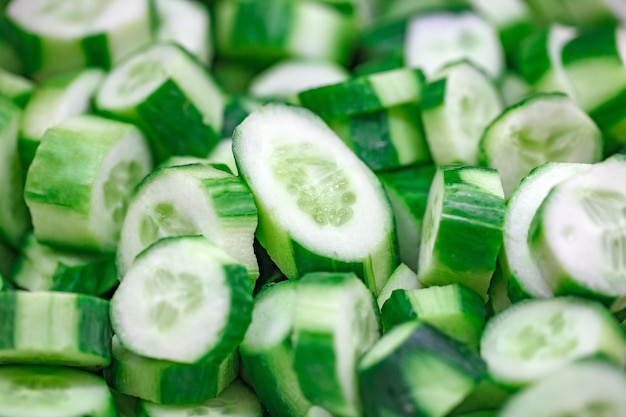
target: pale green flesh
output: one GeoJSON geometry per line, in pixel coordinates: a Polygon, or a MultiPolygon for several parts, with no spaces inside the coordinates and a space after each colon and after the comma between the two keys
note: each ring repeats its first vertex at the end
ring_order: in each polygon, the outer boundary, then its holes
{"type": "Polygon", "coordinates": [[[105,208],[110,212],[115,223],[119,229],[126,213],[127,207],[131,196],[131,192],[144,176],[145,172],[141,164],[135,161],[125,161],[119,163],[113,168],[109,174],[109,178],[105,181],[103,188],[104,200],[105,208]]]}
{"type": "Polygon", "coordinates": [[[176,210],[174,203],[168,202],[162,202],[148,209],[142,217],[140,221],[139,230],[140,240],[142,245],[146,246],[159,239],[164,237],[190,235],[197,234],[197,227],[191,219],[183,213],[176,210]]]}

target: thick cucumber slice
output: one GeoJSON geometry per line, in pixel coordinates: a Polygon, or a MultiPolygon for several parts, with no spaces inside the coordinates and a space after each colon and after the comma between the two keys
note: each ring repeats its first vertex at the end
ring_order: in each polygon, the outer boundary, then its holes
{"type": "Polygon", "coordinates": [[[376,299],[380,310],[395,290],[408,290],[421,288],[421,284],[418,279],[416,273],[405,264],[401,263],[394,271],[376,299]]]}
{"type": "Polygon", "coordinates": [[[391,209],[381,185],[372,173],[319,118],[305,109],[276,104],[267,105],[253,113],[236,129],[233,139],[233,150],[240,174],[250,187],[259,210],[259,225],[257,237],[284,274],[291,279],[312,271],[354,271],[374,293],[378,293],[396,266],[395,239],[391,209]]]}
{"type": "Polygon", "coordinates": [[[244,267],[201,235],[162,239],[148,248],[136,258],[111,300],[111,318],[114,329],[122,344],[130,350],[142,356],[191,364],[201,360],[220,362],[233,352],[241,341],[251,320],[252,302],[252,283],[244,267]]]}
{"type": "Polygon", "coordinates": [[[122,227],[117,255],[117,264],[121,280],[138,253],[160,238],[176,236],[201,234],[221,248],[246,267],[252,281],[258,277],[258,267],[253,248],[254,233],[257,226],[257,210],[249,189],[239,178],[215,166],[204,164],[192,164],[180,166],[159,168],[149,175],[139,186],[129,204],[129,208],[122,227]]]}
{"type": "Polygon", "coordinates": [[[19,108],[4,98],[0,97],[0,177],[3,181],[0,181],[0,240],[9,244],[14,247],[18,247],[22,237],[30,225],[28,211],[23,199],[23,174],[18,154],[17,143],[19,125],[22,113],[19,108]]]}
{"type": "Polygon", "coordinates": [[[398,417],[410,415],[417,415],[429,417],[443,417],[468,395],[485,374],[485,365],[478,355],[460,342],[450,338],[431,326],[416,321],[402,324],[383,336],[361,359],[358,368],[361,397],[368,417],[398,417]]]}
{"type": "Polygon", "coordinates": [[[297,282],[293,323],[294,329],[293,342],[295,355],[294,364],[300,387],[308,400],[334,414],[349,417],[359,417],[361,413],[361,403],[359,399],[356,370],[356,364],[360,357],[380,336],[382,326],[377,305],[371,293],[356,275],[349,273],[330,273],[318,272],[306,274],[297,282]]]}
{"type": "Polygon", "coordinates": [[[350,116],[346,118],[332,121],[328,124],[355,153],[360,158],[373,170],[377,171],[394,169],[419,163],[431,162],[431,158],[420,117],[420,107],[415,104],[406,104],[373,112],[350,116]]]}
{"type": "Polygon", "coordinates": [[[423,73],[418,69],[401,68],[352,78],[344,82],[320,87],[304,91],[297,96],[301,105],[308,108],[326,120],[333,120],[355,115],[377,111],[392,107],[410,103],[419,103],[424,79],[423,73]]]}
{"type": "Polygon", "coordinates": [[[174,42],[181,46],[194,56],[204,65],[209,65],[213,57],[213,49],[211,23],[209,10],[207,6],[191,0],[155,0],[155,4],[159,21],[156,37],[159,41],[166,42],[174,42]]]}
{"type": "Polygon", "coordinates": [[[510,196],[513,190],[532,169],[547,162],[568,162],[591,163],[599,161],[602,156],[602,135],[595,123],[571,100],[563,94],[556,93],[552,94],[537,94],[505,110],[485,131],[481,141],[481,161],[499,171],[505,195],[510,196]]]}
{"type": "Polygon", "coordinates": [[[493,80],[474,65],[467,61],[462,61],[447,66],[436,72],[433,78],[424,86],[421,104],[423,122],[427,140],[433,161],[437,165],[455,164],[478,165],[479,143],[484,130],[503,109],[502,98],[493,80]]]}
{"type": "Polygon", "coordinates": [[[0,293],[0,363],[34,363],[90,367],[106,367],[110,361],[110,343],[111,331],[109,317],[109,302],[95,297],[73,293],[12,291],[0,293]]]}
{"type": "Polygon", "coordinates": [[[236,352],[231,353],[221,362],[206,361],[189,365],[147,358],[134,354],[123,347],[119,341],[118,337],[114,336],[112,340],[112,356],[111,365],[104,370],[104,376],[110,386],[117,392],[134,397],[161,404],[193,404],[202,402],[216,397],[237,378],[239,366],[238,356],[236,352]]]}
{"type": "Polygon", "coordinates": [[[481,342],[481,355],[486,362],[491,376],[498,382],[512,386],[522,386],[545,377],[567,364],[584,357],[602,355],[621,365],[626,357],[626,337],[618,323],[602,305],[595,302],[571,297],[547,299],[526,300],[515,304],[488,321],[481,342]]]}
{"type": "Polygon", "coordinates": [[[92,97],[105,75],[104,71],[97,69],[86,69],[62,74],[51,78],[37,86],[24,110],[22,119],[18,146],[22,167],[26,170],[34,157],[37,148],[46,130],[66,120],[72,116],[89,112],[92,97]]]}
{"type": "Polygon", "coordinates": [[[105,80],[96,97],[96,106],[101,112],[139,125],[149,138],[155,158],[159,161],[173,155],[187,155],[206,157],[220,139],[222,129],[224,100],[218,86],[204,67],[184,50],[174,45],[156,44],[134,55],[115,68],[105,80]]]}
{"type": "Polygon", "coordinates": [[[544,278],[528,243],[530,226],[533,218],[538,208],[554,186],[578,173],[589,169],[592,165],[584,164],[549,162],[534,169],[521,182],[512,194],[507,203],[504,222],[503,235],[503,248],[500,259],[504,279],[508,284],[508,294],[512,300],[517,301],[523,298],[536,297],[548,298],[553,296],[553,290],[548,282],[544,278]]]}
{"type": "Polygon", "coordinates": [[[458,13],[448,12],[428,13],[416,16],[409,22],[404,49],[405,64],[410,67],[421,68],[427,77],[431,77],[437,71],[448,63],[464,59],[468,59],[484,70],[494,78],[498,78],[504,70],[504,53],[496,30],[476,13],[468,11],[458,13]]]}
{"type": "Polygon", "coordinates": [[[24,190],[24,196],[31,213],[36,238],[42,242],[59,247],[110,252],[116,249],[120,231],[130,196],[134,188],[152,168],[150,153],[145,139],[139,130],[132,125],[89,115],[80,115],[71,118],[47,130],[43,138],[29,169],[24,190]]]}
{"type": "Polygon", "coordinates": [[[115,287],[118,283],[114,256],[107,254],[95,254],[83,252],[62,251],[38,242],[33,234],[29,233],[25,237],[20,250],[20,256],[15,266],[11,277],[16,286],[31,291],[55,291],[81,293],[89,295],[103,295],[115,287]]]}
{"type": "Polygon", "coordinates": [[[63,416],[100,417],[117,417],[111,392],[102,378],[90,373],[74,369],[57,367],[15,366],[1,366],[0,371],[0,415],[14,417],[59,417],[63,416]]]}
{"type": "Polygon", "coordinates": [[[356,24],[353,18],[322,2],[270,0],[260,3],[255,0],[219,0],[215,6],[216,40],[217,51],[224,56],[250,61],[254,64],[262,64],[272,63],[284,58],[297,57],[342,63],[346,63],[349,57],[351,43],[356,24]],[[325,29],[320,33],[320,27],[325,29]]]}
{"type": "Polygon", "coordinates": [[[18,106],[23,108],[29,100],[35,85],[32,81],[19,75],[17,75],[0,68],[0,95],[8,99],[18,106]]]}
{"type": "Polygon", "coordinates": [[[604,416],[619,417],[626,416],[626,378],[622,369],[600,360],[587,360],[572,364],[540,380],[535,384],[515,395],[503,407],[498,416],[503,417],[525,417],[531,415],[535,417],[582,416],[604,416]]]}
{"type": "Polygon", "coordinates": [[[417,270],[421,236],[422,223],[427,203],[429,190],[437,168],[431,164],[422,166],[411,166],[396,170],[376,173],[382,183],[389,199],[393,210],[398,240],[400,260],[412,269],[417,270]]]}
{"type": "Polygon", "coordinates": [[[138,406],[139,410],[138,417],[182,417],[199,416],[216,417],[220,416],[243,417],[264,417],[263,409],[261,404],[252,390],[239,380],[236,380],[220,393],[216,398],[210,399],[203,403],[191,405],[178,406],[170,405],[162,405],[145,401],[141,401],[138,406]]]}
{"type": "Polygon", "coordinates": [[[485,321],[485,308],[483,299],[473,291],[459,284],[407,290],[401,289],[394,291],[381,310],[386,333],[395,326],[406,321],[415,320],[430,324],[449,336],[464,343],[472,349],[477,350],[485,321]]]}
{"type": "Polygon", "coordinates": [[[150,0],[98,0],[77,3],[60,0],[13,0],[7,7],[6,14],[14,44],[21,57],[25,72],[43,77],[59,72],[93,66],[109,68],[131,53],[150,42],[151,38],[150,0]]]}
{"type": "Polygon", "coordinates": [[[536,213],[528,233],[532,254],[537,261],[544,279],[557,294],[576,293],[603,298],[610,298],[626,295],[626,257],[624,208],[626,207],[626,185],[622,179],[626,172],[626,162],[615,159],[609,159],[577,174],[555,186],[542,203],[536,213]]]}
{"type": "Polygon", "coordinates": [[[421,282],[426,286],[460,283],[473,290],[485,299],[491,278],[496,266],[497,255],[501,247],[502,229],[504,214],[504,196],[497,171],[488,168],[453,166],[444,166],[438,168],[432,183],[422,229],[418,275],[421,282]]]}
{"type": "Polygon", "coordinates": [[[299,92],[327,85],[335,84],[345,81],[349,76],[348,70],[341,66],[332,62],[297,59],[292,59],[279,62],[260,73],[250,82],[249,93],[255,97],[267,99],[281,99],[296,102],[296,97],[299,92]]]}

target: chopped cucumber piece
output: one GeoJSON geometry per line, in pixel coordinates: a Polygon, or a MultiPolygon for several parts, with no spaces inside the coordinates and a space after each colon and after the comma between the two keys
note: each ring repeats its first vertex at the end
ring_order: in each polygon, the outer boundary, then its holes
{"type": "Polygon", "coordinates": [[[24,195],[31,214],[36,238],[42,242],[59,247],[107,252],[115,251],[129,199],[134,188],[151,169],[152,163],[146,140],[138,129],[132,125],[89,115],[80,115],[71,118],[47,130],[38,148],[27,174],[24,195]]]}
{"type": "Polygon", "coordinates": [[[295,278],[312,271],[354,271],[377,295],[396,266],[395,237],[391,209],[381,185],[373,174],[318,117],[305,109],[276,104],[265,106],[253,113],[236,129],[233,139],[233,150],[240,174],[252,190],[259,212],[259,225],[257,237],[282,272],[289,278],[295,278]]]}
{"type": "Polygon", "coordinates": [[[505,195],[508,197],[523,178],[534,168],[547,162],[568,162],[591,163],[599,161],[602,156],[602,135],[595,123],[568,97],[559,93],[537,94],[505,110],[485,131],[481,141],[481,160],[489,166],[499,170],[505,195]]]}
{"type": "Polygon", "coordinates": [[[626,357],[626,337],[618,323],[602,305],[592,301],[570,297],[561,298],[526,300],[517,303],[488,321],[481,342],[481,354],[488,366],[490,375],[498,382],[511,386],[523,386],[545,377],[579,358],[602,355],[621,365],[626,357]]]}
{"type": "Polygon", "coordinates": [[[460,283],[473,290],[485,299],[491,278],[495,269],[497,256],[501,246],[504,211],[504,197],[500,180],[497,171],[487,168],[464,166],[443,166],[438,168],[431,187],[422,229],[418,275],[421,282],[427,286],[460,283]]]}
{"type": "Polygon", "coordinates": [[[95,297],[73,293],[12,291],[0,293],[0,363],[26,363],[91,367],[104,367],[110,363],[110,344],[111,330],[109,318],[109,302],[95,297]]]}
{"type": "Polygon", "coordinates": [[[112,355],[111,366],[104,369],[104,376],[110,386],[117,392],[160,404],[190,404],[199,403],[216,397],[237,378],[239,366],[237,352],[230,353],[222,362],[203,361],[195,364],[184,364],[147,358],[134,354],[122,346],[117,336],[112,338],[112,355]]]}
{"type": "Polygon", "coordinates": [[[252,302],[252,283],[244,267],[201,235],[162,239],[150,246],[136,258],[111,300],[111,318],[114,330],[124,346],[135,353],[151,358],[191,364],[201,360],[220,362],[233,352],[241,341],[251,320],[252,302]]]}
{"type": "Polygon", "coordinates": [[[591,165],[585,164],[549,162],[532,170],[529,175],[525,177],[513,192],[507,203],[504,222],[503,235],[503,248],[500,259],[505,281],[508,282],[508,293],[511,300],[516,301],[524,298],[535,297],[549,298],[553,296],[553,290],[548,282],[544,278],[529,245],[529,231],[532,220],[538,208],[554,186],[578,173],[589,169],[591,165]]]}
{"type": "Polygon", "coordinates": [[[14,417],[51,417],[70,416],[93,417],[117,417],[111,392],[103,380],[94,374],[74,369],[58,367],[30,366],[1,366],[0,371],[0,415],[14,417]]]}
{"type": "Polygon", "coordinates": [[[626,207],[626,185],[622,179],[626,172],[626,160],[610,159],[580,172],[556,185],[542,203],[535,215],[528,233],[528,239],[534,259],[536,259],[544,279],[556,294],[574,293],[608,299],[626,295],[626,265],[625,224],[624,211],[626,207]]]}
{"type": "Polygon", "coordinates": [[[101,112],[139,125],[148,137],[156,160],[160,161],[172,155],[190,155],[200,157],[206,157],[220,139],[223,121],[223,99],[222,94],[212,77],[199,62],[178,46],[167,44],[155,44],[129,58],[119,65],[107,76],[96,97],[96,106],[101,112]]]}
{"type": "Polygon", "coordinates": [[[408,290],[421,288],[421,284],[418,279],[416,273],[405,264],[401,263],[394,271],[380,293],[377,299],[377,303],[380,310],[395,290],[408,290]]]}
{"type": "Polygon", "coordinates": [[[423,89],[421,105],[422,109],[422,118],[429,148],[432,154],[433,162],[438,165],[457,164],[478,165],[479,143],[485,129],[503,109],[502,98],[493,80],[474,65],[466,60],[448,65],[436,72],[423,89]]]}
{"type": "Polygon", "coordinates": [[[150,0],[99,0],[75,2],[60,0],[12,0],[7,8],[6,15],[13,42],[27,73],[43,77],[69,70],[95,66],[109,68],[117,64],[120,60],[151,41],[150,0]]]}
{"type": "Polygon", "coordinates": [[[320,406],[334,414],[349,417],[359,417],[361,413],[361,402],[359,398],[356,371],[356,364],[360,357],[380,336],[382,325],[377,305],[371,293],[357,276],[351,273],[334,273],[317,272],[304,275],[297,283],[293,322],[294,330],[293,341],[295,357],[294,366],[302,392],[311,403],[320,406]]]}
{"type": "Polygon", "coordinates": [[[249,189],[239,178],[215,166],[204,164],[194,164],[159,168],[145,178],[130,201],[128,211],[122,226],[117,254],[117,264],[121,280],[137,255],[155,241],[165,237],[202,234],[207,238],[245,266],[252,281],[258,277],[258,265],[253,249],[254,232],[257,226],[257,210],[249,189]]]}
{"type": "Polygon", "coordinates": [[[364,407],[369,417],[398,417],[410,415],[418,415],[428,417],[443,417],[468,395],[485,374],[485,365],[478,354],[472,351],[462,343],[450,338],[429,325],[415,321],[399,325],[386,334],[363,356],[358,366],[360,389],[364,407]]]}

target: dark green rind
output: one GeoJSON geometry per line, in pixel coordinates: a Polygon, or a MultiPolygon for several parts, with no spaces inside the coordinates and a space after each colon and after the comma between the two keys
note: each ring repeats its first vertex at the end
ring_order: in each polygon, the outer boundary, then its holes
{"type": "Polygon", "coordinates": [[[602,25],[596,28],[585,31],[579,36],[573,39],[565,45],[562,51],[562,60],[564,67],[577,62],[597,58],[612,58],[619,59],[615,35],[616,26],[611,24],[609,25],[602,25]]]}
{"type": "Polygon", "coordinates": [[[522,42],[537,31],[537,29],[533,23],[529,21],[518,21],[507,27],[503,28],[499,31],[499,38],[505,52],[509,66],[515,66],[517,63],[517,53],[522,42]]]}
{"type": "Polygon", "coordinates": [[[363,76],[396,69],[400,68],[404,66],[404,61],[403,54],[399,52],[395,52],[384,55],[380,57],[373,58],[357,65],[353,70],[354,76],[363,76]]]}
{"type": "Polygon", "coordinates": [[[406,291],[402,289],[398,289],[393,291],[391,295],[382,307],[381,312],[383,322],[386,333],[394,328],[397,325],[409,321],[418,319],[417,315],[409,299],[406,294],[406,291]]]}
{"type": "Polygon", "coordinates": [[[528,84],[533,85],[540,81],[545,74],[549,71],[552,66],[548,49],[550,29],[543,29],[532,34],[522,41],[519,47],[517,60],[518,64],[519,72],[522,77],[528,84]]]}
{"type": "Polygon", "coordinates": [[[112,69],[113,63],[110,55],[108,38],[106,34],[101,33],[99,34],[95,34],[81,39],[80,43],[84,52],[85,60],[85,67],[98,67],[106,69],[112,69]]]}
{"type": "Polygon", "coordinates": [[[76,300],[76,306],[79,313],[78,346],[81,352],[88,353],[103,358],[107,364],[111,361],[111,343],[112,331],[109,318],[109,302],[99,298],[83,295],[77,295],[76,300]]]}
{"type": "Polygon", "coordinates": [[[349,127],[352,147],[357,156],[362,160],[373,170],[379,170],[397,167],[399,165],[398,152],[395,147],[391,135],[391,131],[388,122],[388,112],[383,110],[371,113],[356,115],[350,118],[349,123],[349,127]]]}
{"type": "Polygon", "coordinates": [[[114,259],[110,257],[95,261],[84,265],[74,266],[68,266],[60,263],[55,271],[50,291],[58,291],[79,293],[89,295],[101,296],[105,294],[115,287],[119,282],[117,279],[117,271],[114,259]]]}
{"type": "Polygon", "coordinates": [[[20,159],[20,163],[23,171],[24,178],[25,178],[29,167],[33,160],[36,152],[40,144],[40,140],[36,140],[27,138],[23,136],[19,136],[17,144],[18,148],[18,154],[20,159]]]}
{"type": "Polygon", "coordinates": [[[112,356],[111,365],[104,369],[104,377],[111,388],[121,393],[153,402],[164,404],[189,404],[200,403],[216,396],[238,376],[238,361],[236,357],[228,357],[224,363],[202,362],[190,365],[152,359],[139,356],[132,353],[123,348],[115,339],[112,344],[112,356]]]}
{"type": "MultiPolygon", "coordinates": [[[[425,212],[430,188],[434,176],[436,171],[436,166],[427,164],[429,165],[416,165],[396,170],[376,173],[392,202],[396,199],[400,200],[413,218],[420,224],[425,212]]],[[[394,212],[396,208],[394,204],[394,212]]]]}
{"type": "Polygon", "coordinates": [[[15,318],[15,314],[17,309],[18,293],[13,291],[9,292],[4,292],[0,293],[0,350],[12,350],[15,346],[14,334],[15,318]]]}
{"type": "Polygon", "coordinates": [[[245,183],[238,177],[233,176],[229,177],[216,179],[208,179],[202,180],[202,186],[207,192],[214,203],[215,210],[220,217],[256,217],[258,213],[255,202],[249,189],[245,183]]]}
{"type": "MultiPolygon", "coordinates": [[[[468,417],[473,416],[475,412],[477,417],[481,416],[481,413],[495,413],[508,399],[512,393],[508,390],[492,381],[488,375],[477,384],[473,391],[463,399],[463,400],[448,416],[466,417],[466,412],[468,417]]],[[[492,414],[485,414],[488,416],[492,414]]]]}
{"type": "Polygon", "coordinates": [[[420,104],[422,109],[425,110],[436,108],[442,105],[445,101],[446,92],[447,78],[442,78],[425,84],[422,92],[422,96],[420,104]]]}
{"type": "Polygon", "coordinates": [[[22,64],[24,72],[31,75],[36,73],[42,69],[42,47],[40,38],[35,35],[20,28],[8,17],[6,20],[6,33],[10,42],[19,54],[22,64]]]}
{"type": "Polygon", "coordinates": [[[240,95],[235,95],[229,99],[224,109],[224,118],[223,127],[221,135],[224,138],[231,138],[235,128],[255,109],[260,107],[263,103],[254,98],[252,98],[240,95]]]}
{"type": "Polygon", "coordinates": [[[375,90],[369,80],[368,76],[361,76],[336,84],[319,87],[304,91],[298,94],[299,103],[304,107],[308,108],[324,119],[329,120],[379,110],[384,107],[377,95],[375,90]]]}

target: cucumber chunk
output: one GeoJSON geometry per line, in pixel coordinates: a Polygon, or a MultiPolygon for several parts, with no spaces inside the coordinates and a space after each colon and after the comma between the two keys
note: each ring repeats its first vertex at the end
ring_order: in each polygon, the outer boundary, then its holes
{"type": "Polygon", "coordinates": [[[252,191],[259,211],[259,225],[257,237],[277,265],[288,278],[295,278],[312,271],[354,271],[376,295],[396,266],[395,236],[391,209],[381,185],[372,173],[319,118],[306,109],[271,103],[254,112],[236,129],[233,139],[233,150],[240,174],[252,191]]]}
{"type": "Polygon", "coordinates": [[[252,283],[244,267],[202,236],[184,236],[159,240],[139,255],[125,275],[111,301],[111,318],[114,329],[122,344],[134,353],[151,358],[191,364],[201,361],[221,362],[234,351],[243,338],[251,319],[252,303],[252,283]]]}
{"type": "Polygon", "coordinates": [[[377,299],[377,303],[380,310],[395,290],[408,290],[421,288],[421,284],[417,277],[417,274],[405,264],[401,263],[394,271],[380,293],[377,299]]]}

